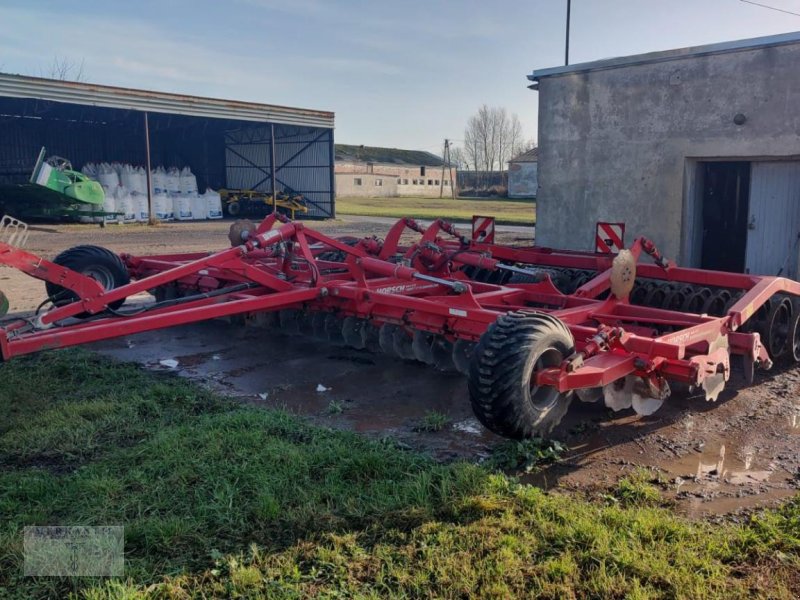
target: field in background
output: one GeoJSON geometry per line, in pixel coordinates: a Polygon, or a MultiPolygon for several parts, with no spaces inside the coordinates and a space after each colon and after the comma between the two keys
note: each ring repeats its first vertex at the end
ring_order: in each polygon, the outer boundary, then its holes
{"type": "Polygon", "coordinates": [[[336,214],[387,217],[409,217],[421,219],[431,219],[442,218],[450,220],[468,222],[476,214],[496,217],[498,224],[534,224],[536,219],[536,200],[495,200],[458,198],[454,200],[448,198],[440,199],[409,197],[385,198],[366,198],[336,197],[336,214]]]}
{"type": "MultiPolygon", "coordinates": [[[[16,359],[0,366],[0,511],[0,595],[4,598],[65,597],[72,593],[88,599],[272,597],[297,598],[545,597],[550,598],[793,598],[800,592],[800,500],[735,522],[695,522],[673,515],[652,483],[658,473],[633,470],[615,485],[583,496],[548,493],[492,470],[491,459],[483,466],[458,461],[443,465],[391,442],[315,426],[284,412],[235,404],[175,375],[152,373],[79,350],[65,350],[16,359]],[[109,580],[22,577],[24,525],[80,525],[124,525],[125,579],[109,580]]],[[[513,441],[503,448],[507,458],[535,448],[513,441]]]]}

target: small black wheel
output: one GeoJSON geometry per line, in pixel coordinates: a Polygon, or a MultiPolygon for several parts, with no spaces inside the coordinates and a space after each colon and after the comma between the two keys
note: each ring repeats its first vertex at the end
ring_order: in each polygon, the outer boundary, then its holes
{"type": "Polygon", "coordinates": [[[238,216],[242,212],[242,208],[239,202],[234,201],[227,204],[227,209],[228,215],[233,216],[233,217],[238,216]]]}
{"type": "Polygon", "coordinates": [[[559,423],[568,410],[572,398],[549,386],[537,386],[534,380],[535,372],[543,368],[557,367],[574,352],[574,340],[568,328],[559,319],[547,314],[528,311],[516,311],[500,316],[480,338],[471,360],[468,384],[473,411],[478,419],[490,430],[502,436],[516,439],[546,435],[559,423]]]}
{"type": "Polygon", "coordinates": [[[793,306],[793,314],[789,331],[788,345],[787,362],[800,363],[800,301],[796,300],[792,302],[793,306]]]}
{"type": "Polygon", "coordinates": [[[786,297],[782,298],[778,297],[777,301],[772,303],[765,322],[760,330],[762,341],[766,348],[774,363],[783,358],[790,348],[793,320],[793,306],[791,300],[786,297]]]}
{"type": "MultiPolygon", "coordinates": [[[[52,262],[67,268],[96,280],[105,290],[109,290],[126,285],[130,282],[130,276],[126,267],[118,255],[105,248],[92,245],[82,245],[68,249],[57,256],[52,262]]],[[[77,293],[51,282],[46,282],[46,291],[56,306],[62,306],[78,299],[77,293]]],[[[110,309],[117,309],[123,305],[125,298],[113,302],[108,305],[110,309]]],[[[82,313],[77,317],[87,317],[88,313],[82,313]]]]}

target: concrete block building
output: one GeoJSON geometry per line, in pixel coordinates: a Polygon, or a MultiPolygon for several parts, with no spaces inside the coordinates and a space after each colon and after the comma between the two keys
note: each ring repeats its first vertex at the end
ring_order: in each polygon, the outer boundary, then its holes
{"type": "Polygon", "coordinates": [[[515,157],[508,162],[508,198],[536,198],[538,191],[538,148],[533,148],[515,157]]]}
{"type": "Polygon", "coordinates": [[[797,277],[800,232],[800,34],[800,32],[620,58],[534,71],[530,77],[539,93],[539,188],[537,208],[537,244],[586,250],[593,249],[596,221],[625,221],[627,242],[642,234],[654,240],[664,254],[687,266],[797,277]]]}
{"type": "Polygon", "coordinates": [[[438,197],[443,187],[445,196],[451,196],[450,185],[456,182],[456,168],[443,168],[443,160],[430,152],[376,147],[336,144],[335,149],[335,164],[336,192],[339,197],[396,197],[401,196],[438,197]]]}

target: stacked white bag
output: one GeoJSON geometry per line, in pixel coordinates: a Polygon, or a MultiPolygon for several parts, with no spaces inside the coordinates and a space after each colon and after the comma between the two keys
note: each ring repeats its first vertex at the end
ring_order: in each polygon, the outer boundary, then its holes
{"type": "Polygon", "coordinates": [[[134,205],[134,201],[131,193],[125,186],[119,186],[115,194],[115,201],[116,211],[121,214],[118,216],[119,222],[126,223],[132,223],[136,221],[136,211],[134,205]]]}
{"type": "Polygon", "coordinates": [[[175,167],[171,167],[166,174],[166,186],[167,192],[172,202],[174,218],[178,220],[187,220],[191,219],[191,206],[188,198],[182,194],[181,185],[181,171],[175,167]]]}
{"type": "Polygon", "coordinates": [[[174,219],[174,214],[172,201],[168,194],[168,183],[167,172],[163,166],[159,166],[151,172],[151,181],[153,189],[153,210],[157,219],[161,221],[170,221],[174,219]]]}
{"type": "Polygon", "coordinates": [[[185,199],[189,209],[189,214],[187,218],[201,220],[206,218],[205,202],[198,194],[198,190],[196,178],[187,165],[180,172],[180,180],[181,196],[185,199]]]}
{"type": "Polygon", "coordinates": [[[203,196],[203,198],[206,204],[206,214],[208,219],[220,219],[223,217],[221,200],[220,194],[209,187],[203,196]]]}
{"type": "Polygon", "coordinates": [[[151,181],[154,194],[167,194],[166,170],[161,166],[159,166],[151,172],[151,181]]]}
{"type": "Polygon", "coordinates": [[[96,172],[98,181],[104,189],[105,198],[102,206],[102,210],[105,214],[102,220],[106,223],[115,223],[119,221],[119,216],[115,214],[109,214],[117,212],[116,200],[116,196],[117,191],[120,186],[120,180],[117,171],[113,168],[111,164],[103,162],[98,165],[96,172]]]}
{"type": "MultiPolygon", "coordinates": [[[[220,194],[209,187],[204,194],[199,194],[196,177],[188,166],[181,169],[174,167],[166,169],[162,166],[157,166],[151,173],[153,212],[159,221],[186,220],[219,219],[223,218],[220,194]]],[[[97,164],[87,163],[83,168],[84,174],[100,182],[105,192],[105,200],[102,208],[97,207],[97,212],[120,213],[95,218],[97,222],[116,223],[145,222],[150,218],[147,197],[147,176],[144,168],[117,162],[97,164]]],[[[92,217],[82,217],[81,222],[91,222],[92,217]]]]}

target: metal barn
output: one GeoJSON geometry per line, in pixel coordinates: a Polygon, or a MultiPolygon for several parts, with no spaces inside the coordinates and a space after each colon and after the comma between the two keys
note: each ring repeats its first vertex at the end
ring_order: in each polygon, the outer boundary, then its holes
{"type": "Polygon", "coordinates": [[[158,165],[189,166],[197,177],[198,187],[246,189],[269,193],[285,191],[303,194],[306,200],[311,218],[330,218],[335,216],[334,179],[334,114],[330,112],[63,81],[4,74],[0,74],[0,187],[25,182],[30,175],[41,147],[46,146],[48,154],[67,157],[78,170],[87,162],[120,161],[154,168],[158,165]]]}

